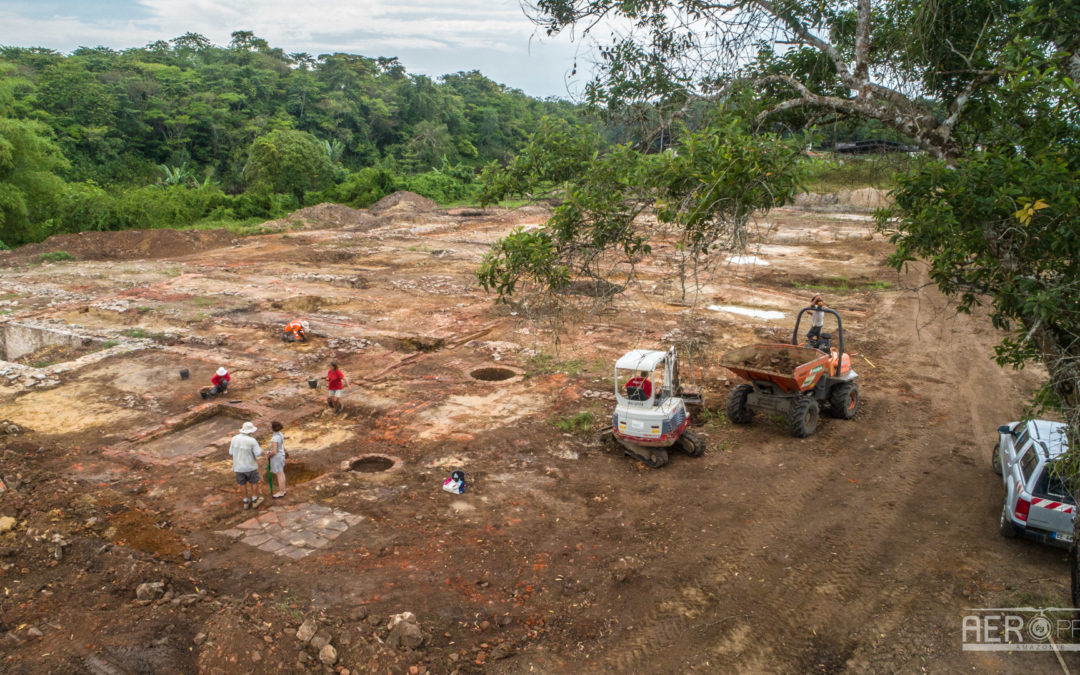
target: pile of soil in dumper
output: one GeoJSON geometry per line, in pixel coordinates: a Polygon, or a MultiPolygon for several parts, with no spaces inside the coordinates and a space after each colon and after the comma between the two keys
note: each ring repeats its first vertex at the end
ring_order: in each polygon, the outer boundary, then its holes
{"type": "Polygon", "coordinates": [[[800,351],[793,352],[776,350],[759,350],[744,358],[735,365],[756,370],[765,370],[777,372],[791,372],[797,367],[811,360],[799,347],[800,351]]]}

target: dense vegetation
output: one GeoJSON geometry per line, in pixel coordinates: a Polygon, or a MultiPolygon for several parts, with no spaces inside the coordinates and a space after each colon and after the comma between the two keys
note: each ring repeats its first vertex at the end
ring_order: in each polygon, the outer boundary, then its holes
{"type": "Polygon", "coordinates": [[[439,81],[410,73],[395,59],[342,54],[287,54],[248,32],[235,32],[228,47],[218,47],[196,33],[134,49],[80,48],[68,56],[48,49],[0,48],[0,241],[12,246],[56,233],[96,229],[144,228],[273,217],[302,205],[327,199],[364,207],[395,189],[411,189],[445,203],[471,197],[477,167],[512,156],[544,116],[575,120],[577,109],[567,101],[534,99],[473,72],[445,75],[439,81]]]}

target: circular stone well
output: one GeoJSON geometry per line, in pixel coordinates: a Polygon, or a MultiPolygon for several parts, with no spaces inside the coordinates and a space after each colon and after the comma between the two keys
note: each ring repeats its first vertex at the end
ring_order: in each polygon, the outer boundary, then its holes
{"type": "Polygon", "coordinates": [[[379,454],[366,454],[343,461],[341,467],[343,470],[369,474],[378,473],[382,473],[400,468],[401,459],[389,455],[379,454]]]}
{"type": "Polygon", "coordinates": [[[474,380],[484,382],[497,382],[501,383],[520,378],[521,374],[518,370],[501,366],[484,366],[486,367],[475,368],[469,372],[469,377],[474,380]]]}

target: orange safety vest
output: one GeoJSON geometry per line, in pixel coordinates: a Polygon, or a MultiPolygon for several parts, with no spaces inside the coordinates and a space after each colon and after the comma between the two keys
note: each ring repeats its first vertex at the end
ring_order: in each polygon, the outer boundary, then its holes
{"type": "Polygon", "coordinates": [[[289,323],[286,327],[286,331],[292,332],[294,335],[299,336],[305,333],[301,321],[295,320],[289,323]]]}

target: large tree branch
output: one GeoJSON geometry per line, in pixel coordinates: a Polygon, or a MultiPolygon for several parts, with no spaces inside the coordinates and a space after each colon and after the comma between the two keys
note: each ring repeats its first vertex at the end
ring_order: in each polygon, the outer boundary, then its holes
{"type": "Polygon", "coordinates": [[[860,98],[869,98],[868,76],[869,70],[868,58],[870,42],[869,33],[871,6],[870,0],[858,0],[855,51],[855,83],[858,85],[856,89],[860,98]]]}
{"type": "Polygon", "coordinates": [[[934,133],[940,124],[929,112],[920,111],[908,101],[908,110],[897,110],[876,100],[855,98],[849,99],[817,94],[808,89],[803,83],[788,75],[774,74],[755,79],[755,84],[780,83],[792,86],[800,95],[781,102],[757,115],[754,123],[759,126],[772,116],[785,111],[805,107],[816,107],[847,115],[856,115],[876,119],[888,126],[916,139],[920,146],[936,159],[950,161],[956,157],[955,145],[949,133],[942,135],[934,133]]]}
{"type": "Polygon", "coordinates": [[[836,47],[812,33],[805,25],[792,15],[784,13],[770,0],[753,0],[753,3],[778,20],[797,37],[805,43],[817,49],[829,57],[833,63],[841,80],[850,86],[853,79],[848,65],[836,47]]]}

